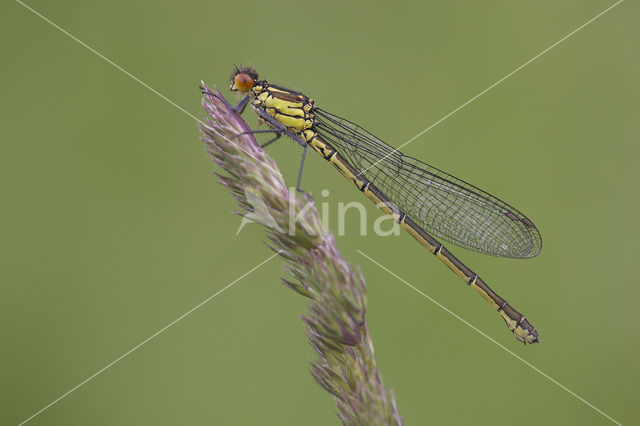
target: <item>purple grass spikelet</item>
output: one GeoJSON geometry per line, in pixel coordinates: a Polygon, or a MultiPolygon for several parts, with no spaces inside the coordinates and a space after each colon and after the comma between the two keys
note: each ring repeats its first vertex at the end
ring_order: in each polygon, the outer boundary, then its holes
{"type": "Polygon", "coordinates": [[[393,392],[385,387],[375,361],[372,341],[365,320],[367,303],[365,282],[360,270],[351,266],[339,253],[334,236],[323,229],[319,213],[310,195],[289,190],[273,159],[265,153],[256,141],[247,124],[232,108],[219,91],[214,92],[203,84],[206,92],[202,102],[205,113],[200,128],[207,151],[214,162],[222,171],[216,174],[221,184],[226,187],[238,203],[243,221],[248,220],[261,224],[267,232],[268,247],[278,253],[285,263],[284,268],[289,276],[281,279],[284,285],[309,299],[308,312],[302,319],[308,339],[318,358],[311,362],[311,374],[318,384],[335,398],[338,410],[338,416],[344,425],[402,425],[402,420],[397,409],[393,392]]]}

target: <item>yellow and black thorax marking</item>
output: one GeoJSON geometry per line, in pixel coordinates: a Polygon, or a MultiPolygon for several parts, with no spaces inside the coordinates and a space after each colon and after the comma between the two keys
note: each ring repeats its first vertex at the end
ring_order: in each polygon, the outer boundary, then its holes
{"type": "MultiPolygon", "coordinates": [[[[252,87],[252,105],[254,109],[258,109],[272,117],[285,127],[287,131],[291,132],[309,145],[317,152],[340,169],[343,168],[344,161],[337,162],[331,160],[337,152],[333,147],[319,138],[315,127],[314,100],[301,93],[296,92],[262,81],[252,87]]],[[[350,170],[351,174],[356,174],[356,170],[350,170]]]]}
{"type": "Polygon", "coordinates": [[[302,137],[306,130],[312,130],[314,125],[314,116],[312,112],[314,105],[313,100],[303,94],[287,90],[264,82],[261,82],[252,88],[252,106],[257,109],[262,110],[282,124],[290,132],[302,137]]]}

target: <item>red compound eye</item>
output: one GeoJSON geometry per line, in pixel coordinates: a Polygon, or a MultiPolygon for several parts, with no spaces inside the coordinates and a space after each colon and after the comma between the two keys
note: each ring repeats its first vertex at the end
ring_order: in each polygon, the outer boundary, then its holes
{"type": "Polygon", "coordinates": [[[252,88],[254,83],[254,79],[247,73],[242,72],[237,74],[234,78],[231,86],[231,90],[237,90],[243,92],[247,92],[252,88]]]}

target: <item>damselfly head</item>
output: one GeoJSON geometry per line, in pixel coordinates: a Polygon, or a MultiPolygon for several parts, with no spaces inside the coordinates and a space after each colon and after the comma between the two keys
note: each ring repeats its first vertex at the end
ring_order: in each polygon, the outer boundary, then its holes
{"type": "Polygon", "coordinates": [[[258,73],[254,69],[247,67],[242,67],[240,68],[236,67],[231,77],[231,81],[230,90],[234,91],[247,92],[251,89],[258,78],[258,73]]]}

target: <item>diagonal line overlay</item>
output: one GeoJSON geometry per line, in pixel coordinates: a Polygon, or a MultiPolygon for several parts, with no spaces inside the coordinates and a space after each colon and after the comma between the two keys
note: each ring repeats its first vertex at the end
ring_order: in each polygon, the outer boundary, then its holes
{"type": "Polygon", "coordinates": [[[147,343],[151,340],[171,327],[232,286],[248,275],[268,262],[282,251],[278,251],[224,287],[184,313],[129,350],[121,355],[99,370],[94,373],[78,384],[21,422],[18,426],[22,426],[34,418],[96,377],[147,343]]]}
{"type": "Polygon", "coordinates": [[[568,393],[617,425],[621,426],[623,425],[595,406],[535,366],[510,350],[500,343],[467,321],[446,307],[411,284],[369,256],[360,250],[357,250],[357,252],[418,293],[460,321],[475,331],[489,340],[521,362],[564,390],[568,393]]]}
{"type": "MultiPolygon", "coordinates": [[[[155,89],[117,64],[105,56],[101,53],[79,39],[75,36],[53,22],[49,19],[20,0],[15,1],[46,22],[72,39],[120,71],[127,76],[134,80],[142,86],[158,96],[197,122],[207,127],[207,124],[202,121],[185,109],[155,89]]],[[[240,146],[232,142],[231,143],[246,154],[253,158],[258,162],[275,173],[282,178],[282,174],[269,165],[261,161],[254,157],[240,146]]]]}
{"type": "Polygon", "coordinates": [[[462,109],[504,81],[537,59],[596,20],[623,2],[625,0],[620,0],[577,28],[518,67],[508,74],[503,77],[456,108],[448,113],[440,119],[421,131],[416,135],[399,146],[386,155],[382,157],[361,173],[364,173],[383,161],[390,156],[396,154],[401,149],[436,126],[462,109]]]}

